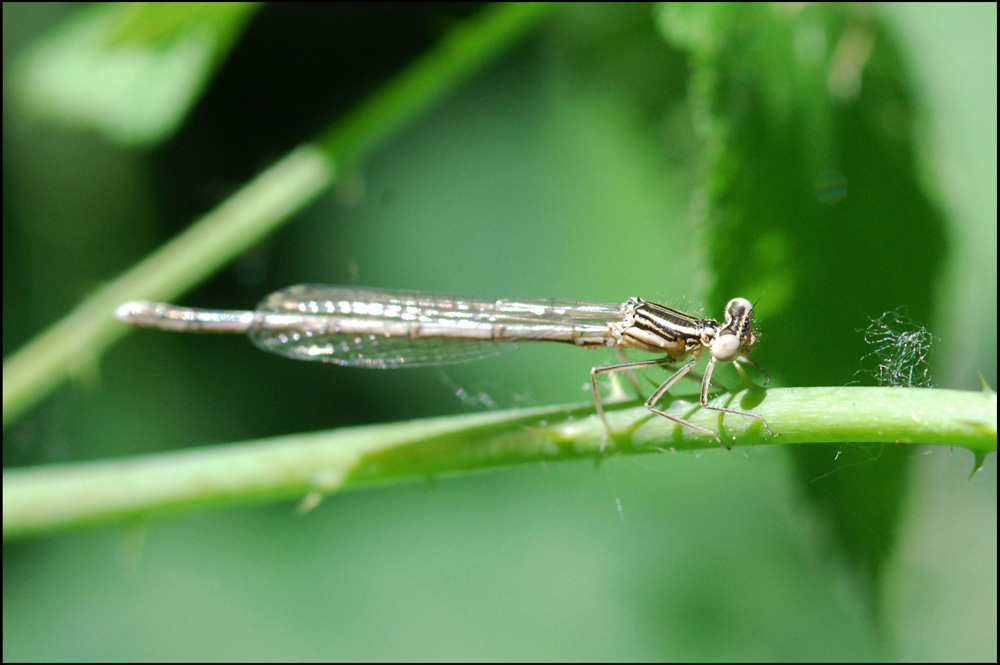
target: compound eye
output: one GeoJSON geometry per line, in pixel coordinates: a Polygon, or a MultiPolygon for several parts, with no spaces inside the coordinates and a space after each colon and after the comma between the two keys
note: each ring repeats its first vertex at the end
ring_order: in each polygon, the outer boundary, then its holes
{"type": "Polygon", "coordinates": [[[729,301],[726,308],[726,323],[730,324],[733,320],[745,317],[748,315],[752,316],[753,312],[753,305],[746,298],[736,298],[729,301]]]}
{"type": "Polygon", "coordinates": [[[739,355],[741,346],[739,338],[733,334],[724,334],[717,337],[713,342],[711,346],[711,351],[712,355],[717,361],[724,362],[732,361],[739,355]]]}

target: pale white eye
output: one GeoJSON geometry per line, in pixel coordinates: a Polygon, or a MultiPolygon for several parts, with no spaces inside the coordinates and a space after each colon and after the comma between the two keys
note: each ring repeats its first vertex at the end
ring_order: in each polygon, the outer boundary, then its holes
{"type": "Polygon", "coordinates": [[[713,357],[720,362],[727,362],[733,360],[739,355],[740,349],[740,340],[736,335],[730,334],[724,334],[717,337],[713,342],[711,346],[711,352],[713,357]]]}

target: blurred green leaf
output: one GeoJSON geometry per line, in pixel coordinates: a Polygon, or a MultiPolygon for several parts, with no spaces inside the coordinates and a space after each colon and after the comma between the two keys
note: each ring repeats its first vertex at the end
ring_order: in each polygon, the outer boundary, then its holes
{"type": "Polygon", "coordinates": [[[24,52],[14,68],[14,90],[21,103],[36,117],[74,127],[95,129],[110,139],[125,144],[156,144],[171,135],[185,118],[251,18],[260,7],[261,3],[100,3],[80,11],[24,52]]]}
{"type": "MultiPolygon", "coordinates": [[[[740,294],[756,300],[763,319],[762,363],[768,352],[781,357],[781,382],[791,385],[841,385],[854,381],[853,371],[867,351],[858,330],[879,314],[905,304],[918,320],[928,320],[946,243],[942,219],[921,190],[913,157],[912,108],[899,83],[908,76],[876,21],[863,9],[841,4],[815,5],[673,3],[660,6],[658,17],[662,34],[672,44],[689,52],[694,68],[692,84],[696,122],[705,138],[705,224],[717,277],[714,301],[740,294]]],[[[847,449],[835,453],[822,447],[796,447],[792,452],[800,488],[824,519],[829,538],[861,573],[871,606],[876,607],[883,565],[893,550],[908,483],[909,456],[898,447],[881,450],[877,464],[862,465],[847,449]]]]}

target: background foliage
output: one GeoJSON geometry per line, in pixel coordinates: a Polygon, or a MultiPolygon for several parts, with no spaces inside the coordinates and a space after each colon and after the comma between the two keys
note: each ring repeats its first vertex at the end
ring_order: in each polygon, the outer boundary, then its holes
{"type": "MultiPolygon", "coordinates": [[[[862,328],[901,304],[940,339],[932,359],[936,386],[976,389],[980,371],[996,386],[996,6],[723,5],[568,6],[557,11],[530,36],[363,162],[340,174],[336,187],[288,225],[182,301],[203,306],[250,307],[266,293],[297,282],[347,283],[499,295],[558,296],[617,302],[632,294],[713,316],[733,294],[758,299],[763,336],[755,357],[781,386],[866,383],[862,328]]],[[[204,514],[13,544],[4,547],[4,659],[308,658],[313,659],[996,659],[996,456],[970,484],[971,455],[961,450],[836,445],[651,456],[542,467],[338,496],[301,517],[288,505],[204,514]]],[[[132,16],[114,35],[178,75],[170,113],[58,103],[53,89],[73,98],[72,78],[45,92],[29,68],[52,52],[73,63],[74,51],[49,30],[64,18],[88,24],[76,6],[4,4],[4,352],[6,357],[87,294],[159,246],[270,163],[348,111],[480,7],[281,4],[210,17],[202,50],[175,49],[163,33],[194,34],[191,15],[159,16],[154,31],[132,16]]],[[[111,457],[461,411],[466,408],[579,401],[595,356],[572,349],[531,349],[466,366],[393,373],[354,371],[269,358],[239,339],[133,334],[4,433],[4,467],[111,457]]]]}

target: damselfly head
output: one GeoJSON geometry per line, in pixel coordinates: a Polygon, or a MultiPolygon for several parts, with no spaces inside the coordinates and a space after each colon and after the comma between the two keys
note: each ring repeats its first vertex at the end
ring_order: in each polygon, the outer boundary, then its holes
{"type": "Polygon", "coordinates": [[[726,307],[725,321],[713,346],[713,355],[721,361],[731,360],[742,353],[749,353],[756,341],[756,337],[753,324],[753,304],[745,298],[735,298],[730,300],[726,307]],[[725,352],[736,342],[730,341],[722,346],[719,350],[723,353],[722,357],[716,353],[716,344],[719,344],[721,339],[730,336],[734,336],[738,342],[735,349],[731,351],[727,359],[725,352]]]}

